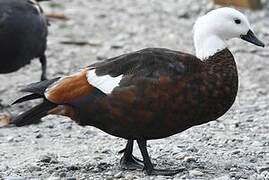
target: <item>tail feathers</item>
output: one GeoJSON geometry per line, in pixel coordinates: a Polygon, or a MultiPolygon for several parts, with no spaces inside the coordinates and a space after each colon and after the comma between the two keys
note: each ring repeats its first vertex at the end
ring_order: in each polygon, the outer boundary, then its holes
{"type": "Polygon", "coordinates": [[[22,126],[26,125],[33,124],[33,122],[36,122],[40,120],[40,119],[48,114],[48,111],[56,107],[57,107],[57,105],[48,101],[45,100],[45,101],[29,110],[21,114],[12,120],[11,124],[13,124],[17,126],[22,126]]]}
{"type": "Polygon", "coordinates": [[[13,101],[12,105],[20,103],[31,100],[42,98],[44,97],[44,94],[47,88],[52,84],[60,79],[61,78],[54,78],[56,79],[41,81],[42,82],[33,83],[27,86],[23,89],[20,91],[25,92],[27,92],[32,93],[32,94],[24,96],[24,97],[17,99],[14,103],[13,101]]]}
{"type": "Polygon", "coordinates": [[[47,80],[35,83],[33,83],[27,86],[23,89],[20,91],[24,92],[27,92],[35,94],[38,94],[43,96],[44,93],[49,86],[60,79],[59,77],[57,78],[55,78],[51,80],[47,80]]]}
{"type": "Polygon", "coordinates": [[[61,78],[56,78],[51,80],[47,80],[35,83],[29,85],[25,88],[20,91],[24,92],[28,92],[32,94],[30,94],[25,96],[15,101],[13,104],[16,104],[31,100],[42,98],[44,99],[42,103],[23,113],[15,118],[11,121],[11,124],[15,124],[17,126],[22,126],[40,122],[40,119],[48,114],[48,111],[56,107],[57,105],[45,99],[44,94],[47,88],[52,84],[60,79],[61,78]]]}
{"type": "Polygon", "coordinates": [[[29,94],[31,95],[27,95],[21,98],[16,100],[16,101],[12,103],[12,105],[21,103],[27,101],[33,100],[36,99],[42,98],[44,97],[38,94],[29,94]]]}

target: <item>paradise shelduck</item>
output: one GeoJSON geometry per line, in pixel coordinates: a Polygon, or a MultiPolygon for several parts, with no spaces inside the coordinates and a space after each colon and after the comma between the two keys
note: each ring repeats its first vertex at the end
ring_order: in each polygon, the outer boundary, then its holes
{"type": "Polygon", "coordinates": [[[19,127],[30,121],[43,117],[49,114],[55,114],[67,116],[82,126],[94,126],[112,135],[123,138],[128,140],[123,156],[120,162],[122,167],[129,169],[143,167],[148,175],[175,175],[180,170],[159,170],[154,168],[149,157],[146,145],[148,140],[163,138],[179,133],[193,126],[215,120],[224,114],[231,107],[235,100],[238,88],[238,77],[236,64],[232,54],[227,48],[225,41],[234,38],[239,38],[259,46],[266,46],[254,34],[245,15],[234,9],[228,8],[221,8],[212,11],[197,20],[194,27],[194,40],[196,51],[196,56],[181,52],[162,48],[149,48],[119,56],[95,63],[70,76],[40,82],[29,85],[23,91],[32,93],[14,102],[19,103],[38,98],[43,98],[44,102],[16,117],[12,122],[19,127]],[[132,155],[134,139],[138,144],[144,161],[141,161],[132,155]]]}
{"type": "Polygon", "coordinates": [[[42,66],[42,71],[41,80],[46,80],[46,66],[47,62],[45,54],[47,40],[48,28],[48,23],[47,19],[44,14],[42,9],[39,5],[35,0],[0,0],[0,50],[0,74],[5,73],[9,73],[13,72],[30,63],[31,60],[35,58],[39,58],[42,66]]]}

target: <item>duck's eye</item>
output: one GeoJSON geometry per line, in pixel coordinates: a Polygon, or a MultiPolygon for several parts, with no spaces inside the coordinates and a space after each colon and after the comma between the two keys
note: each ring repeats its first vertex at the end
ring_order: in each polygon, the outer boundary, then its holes
{"type": "Polygon", "coordinates": [[[236,19],[233,21],[237,24],[241,24],[241,20],[240,19],[236,19]]]}

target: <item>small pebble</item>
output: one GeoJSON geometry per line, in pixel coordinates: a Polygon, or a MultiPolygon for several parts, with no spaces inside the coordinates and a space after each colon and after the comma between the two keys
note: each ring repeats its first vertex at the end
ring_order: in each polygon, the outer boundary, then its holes
{"type": "Polygon", "coordinates": [[[53,154],[49,154],[41,156],[39,161],[45,163],[54,163],[54,164],[58,163],[57,157],[53,154]]]}
{"type": "MultiPolygon", "coordinates": [[[[0,166],[0,172],[4,172],[8,170],[10,168],[6,165],[2,166],[0,166]]],[[[1,180],[1,176],[0,174],[0,178],[1,180]]]]}
{"type": "Polygon", "coordinates": [[[238,154],[242,152],[242,150],[241,149],[237,149],[232,151],[231,150],[231,154],[238,154]]]}
{"type": "Polygon", "coordinates": [[[44,157],[43,155],[40,159],[40,161],[46,163],[50,163],[52,159],[50,156],[46,155],[44,157]]]}
{"type": "Polygon", "coordinates": [[[61,178],[59,177],[50,177],[45,180],[61,180],[61,178]]]}
{"type": "Polygon", "coordinates": [[[62,172],[58,175],[61,177],[66,177],[66,173],[64,172],[62,172]]]}
{"type": "Polygon", "coordinates": [[[119,172],[115,174],[114,177],[117,178],[121,178],[122,176],[122,172],[119,172]]]}
{"type": "Polygon", "coordinates": [[[71,134],[67,134],[69,135],[66,135],[63,137],[67,138],[71,138],[72,137],[71,134]]]}
{"type": "Polygon", "coordinates": [[[82,168],[77,165],[70,165],[72,166],[68,166],[67,169],[69,171],[76,171],[81,169],[82,168]]]}
{"type": "Polygon", "coordinates": [[[54,127],[54,125],[52,124],[48,125],[47,124],[46,128],[53,129],[54,127]]]}
{"type": "Polygon", "coordinates": [[[10,142],[14,142],[14,140],[15,138],[11,136],[9,137],[7,137],[7,141],[10,142]]]}
{"type": "MultiPolygon", "coordinates": [[[[257,177],[253,178],[253,180],[265,180],[265,179],[263,175],[257,175],[257,177]]],[[[252,179],[251,179],[252,180],[252,179]]]]}
{"type": "Polygon", "coordinates": [[[257,170],[258,173],[261,173],[265,171],[269,171],[269,166],[265,166],[261,167],[258,167],[257,170]]]}
{"type": "Polygon", "coordinates": [[[120,43],[116,44],[111,45],[111,49],[120,49],[124,47],[124,45],[120,43]]]}
{"type": "Polygon", "coordinates": [[[37,144],[37,141],[35,140],[31,140],[32,145],[33,144],[37,144]]]}
{"type": "Polygon", "coordinates": [[[204,173],[198,170],[190,170],[189,173],[190,176],[200,176],[204,175],[204,173]]]}
{"type": "Polygon", "coordinates": [[[189,147],[188,146],[187,151],[194,152],[198,152],[198,149],[196,147],[192,146],[193,147],[189,147]]]}
{"type": "Polygon", "coordinates": [[[188,157],[184,157],[183,161],[186,162],[196,162],[196,158],[191,156],[186,156],[188,157]]]}
{"type": "Polygon", "coordinates": [[[69,123],[65,125],[65,128],[69,130],[73,129],[72,128],[72,124],[69,123]]]}
{"type": "Polygon", "coordinates": [[[34,137],[38,139],[43,137],[43,135],[39,133],[40,134],[38,134],[34,137]]]}
{"type": "Polygon", "coordinates": [[[263,171],[261,174],[266,180],[269,179],[269,172],[267,171],[263,171]]]}
{"type": "Polygon", "coordinates": [[[230,167],[230,171],[236,171],[238,169],[234,167],[232,167],[231,169],[230,167]]]}
{"type": "Polygon", "coordinates": [[[37,166],[38,165],[33,165],[31,166],[27,169],[31,172],[37,171],[41,171],[42,170],[41,167],[37,166]]]}
{"type": "Polygon", "coordinates": [[[85,135],[91,135],[93,132],[91,130],[87,130],[82,133],[85,135]]]}
{"type": "Polygon", "coordinates": [[[229,175],[226,175],[224,176],[219,177],[213,179],[215,180],[230,180],[230,179],[229,175]]]}
{"type": "Polygon", "coordinates": [[[114,174],[110,171],[103,173],[108,176],[112,176],[114,174]]]}
{"type": "Polygon", "coordinates": [[[128,180],[141,179],[141,177],[139,177],[129,174],[127,174],[124,179],[128,180]]]}
{"type": "Polygon", "coordinates": [[[167,177],[163,176],[155,176],[157,177],[152,177],[152,180],[167,180],[167,177]]]}
{"type": "Polygon", "coordinates": [[[66,180],[78,180],[74,177],[67,177],[66,180]]]}

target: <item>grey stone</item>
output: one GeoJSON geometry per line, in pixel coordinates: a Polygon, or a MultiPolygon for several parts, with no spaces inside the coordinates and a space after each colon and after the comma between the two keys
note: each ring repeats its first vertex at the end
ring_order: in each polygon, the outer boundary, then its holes
{"type": "Polygon", "coordinates": [[[61,178],[59,177],[49,177],[45,180],[61,180],[61,178]]]}
{"type": "Polygon", "coordinates": [[[50,124],[46,126],[46,128],[53,129],[54,127],[54,125],[52,124],[50,124]]]}
{"type": "Polygon", "coordinates": [[[69,123],[65,125],[65,128],[69,130],[73,129],[72,128],[72,124],[69,123]]]}
{"type": "Polygon", "coordinates": [[[203,176],[204,174],[204,173],[196,169],[192,170],[190,170],[189,173],[190,176],[203,176]]]}
{"type": "Polygon", "coordinates": [[[117,173],[113,176],[116,178],[121,178],[123,174],[122,173],[121,171],[117,173]]]}
{"type": "Polygon", "coordinates": [[[58,176],[62,177],[66,177],[66,173],[64,172],[62,172],[58,174],[60,175],[58,176]]]}
{"type": "Polygon", "coordinates": [[[231,154],[235,154],[233,155],[238,154],[244,151],[240,149],[236,149],[232,151],[231,150],[231,154]]]}
{"type": "Polygon", "coordinates": [[[260,167],[257,167],[257,172],[260,173],[264,172],[265,171],[269,171],[269,166],[264,166],[260,167]]]}
{"type": "Polygon", "coordinates": [[[219,177],[213,179],[215,180],[230,180],[230,179],[229,175],[226,175],[222,176],[219,177]]]}
{"type": "Polygon", "coordinates": [[[77,178],[73,177],[67,177],[66,180],[77,180],[77,178]]]}
{"type": "Polygon", "coordinates": [[[56,155],[48,153],[49,154],[43,155],[39,158],[40,163],[41,162],[46,163],[58,163],[58,161],[56,155]]]}
{"type": "Polygon", "coordinates": [[[34,137],[38,139],[43,137],[44,136],[40,133],[36,135],[36,136],[34,137]]]}
{"type": "Polygon", "coordinates": [[[184,157],[183,161],[186,162],[196,162],[196,157],[191,156],[187,156],[185,157],[184,157]]]}
{"type": "Polygon", "coordinates": [[[42,169],[42,168],[34,164],[34,165],[29,166],[28,170],[31,172],[37,171],[41,171],[42,169]]]}
{"type": "Polygon", "coordinates": [[[16,137],[9,136],[8,138],[7,136],[7,141],[10,142],[14,142],[15,138],[16,137]]]}

